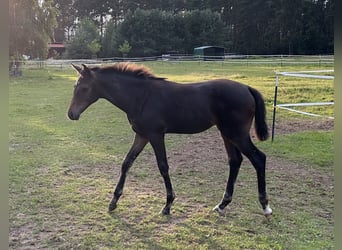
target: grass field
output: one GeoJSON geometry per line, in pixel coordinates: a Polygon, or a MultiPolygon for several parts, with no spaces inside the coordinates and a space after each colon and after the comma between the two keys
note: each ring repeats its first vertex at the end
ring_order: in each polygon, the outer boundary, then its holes
{"type": "MultiPolygon", "coordinates": [[[[120,165],[132,142],[133,135],[124,113],[104,100],[99,101],[88,109],[77,122],[68,120],[66,114],[77,75],[72,69],[25,69],[23,77],[10,79],[9,100],[9,154],[9,216],[10,226],[9,249],[327,249],[334,249],[333,220],[334,196],[333,173],[333,130],[277,133],[276,141],[255,142],[268,155],[267,170],[267,180],[271,207],[275,210],[271,220],[265,219],[257,199],[255,172],[248,161],[244,161],[237,181],[234,199],[223,217],[210,211],[222,198],[228,173],[227,160],[222,143],[215,128],[196,135],[167,135],[167,144],[171,176],[177,197],[169,217],[163,217],[159,213],[164,204],[165,194],[164,185],[157,169],[151,147],[147,147],[130,170],[123,196],[113,214],[106,213],[120,170],[120,165]]],[[[275,75],[275,71],[317,70],[317,66],[294,65],[290,67],[279,67],[255,65],[247,66],[217,63],[184,63],[148,62],[155,74],[177,82],[187,83],[215,78],[229,78],[254,86],[263,93],[267,107],[269,125],[271,121],[275,75]]],[[[279,102],[333,101],[333,82],[314,79],[284,78],[279,89],[279,102]]],[[[296,120],[314,122],[319,120],[281,110],[277,115],[278,123],[296,120]]],[[[333,116],[333,107],[317,107],[309,110],[333,116]]],[[[322,66],[318,69],[331,69],[331,66],[322,66]]]]}

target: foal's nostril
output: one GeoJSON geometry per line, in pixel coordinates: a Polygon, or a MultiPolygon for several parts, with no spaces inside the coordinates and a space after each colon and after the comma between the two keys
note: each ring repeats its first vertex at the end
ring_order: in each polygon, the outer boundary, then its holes
{"type": "Polygon", "coordinates": [[[74,120],[78,120],[79,116],[80,115],[75,114],[70,110],[69,109],[68,114],[69,119],[74,120]]]}
{"type": "Polygon", "coordinates": [[[68,115],[69,119],[73,120],[73,112],[72,111],[68,111],[68,115]]]}

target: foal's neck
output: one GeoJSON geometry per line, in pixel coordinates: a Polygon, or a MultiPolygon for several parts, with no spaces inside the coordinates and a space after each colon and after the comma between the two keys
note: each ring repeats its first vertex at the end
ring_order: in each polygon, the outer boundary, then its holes
{"type": "Polygon", "coordinates": [[[143,104],[145,99],[148,94],[149,85],[145,79],[141,79],[129,76],[125,76],[117,75],[119,76],[110,77],[100,83],[101,87],[100,94],[101,92],[101,97],[107,100],[128,114],[132,114],[138,112],[143,104]]]}

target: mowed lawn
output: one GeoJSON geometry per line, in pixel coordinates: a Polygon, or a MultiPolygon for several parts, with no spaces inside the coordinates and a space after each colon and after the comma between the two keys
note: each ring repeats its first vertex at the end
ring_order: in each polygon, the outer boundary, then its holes
{"type": "MultiPolygon", "coordinates": [[[[89,107],[77,122],[68,120],[66,114],[77,75],[71,68],[48,68],[44,69],[25,69],[23,77],[10,79],[9,96],[9,220],[10,224],[9,249],[329,249],[334,248],[333,221],[334,196],[333,175],[333,131],[301,131],[293,133],[276,135],[276,141],[255,142],[268,155],[267,176],[270,204],[275,212],[270,220],[265,219],[258,202],[255,172],[248,160],[244,160],[237,182],[233,201],[222,216],[210,211],[222,198],[228,176],[227,157],[215,127],[199,135],[168,135],[166,139],[170,166],[170,173],[177,197],[171,210],[171,216],[159,215],[166,199],[164,185],[156,165],[151,147],[148,145],[129,172],[124,192],[116,210],[109,215],[107,209],[120,173],[121,163],[131,144],[134,136],[124,113],[106,101],[101,100],[89,107]]],[[[281,66],[269,65],[243,65],[197,62],[147,62],[155,74],[184,84],[216,78],[229,78],[254,86],[264,94],[268,115],[267,123],[271,125],[275,76],[275,71],[288,71],[332,69],[332,66],[302,65],[281,66]]],[[[314,79],[282,78],[279,90],[279,102],[333,101],[333,82],[314,79]]],[[[277,117],[278,122],[297,120],[314,122],[318,119],[279,110],[277,117]]],[[[315,107],[302,109],[333,116],[333,107],[315,107]]]]}

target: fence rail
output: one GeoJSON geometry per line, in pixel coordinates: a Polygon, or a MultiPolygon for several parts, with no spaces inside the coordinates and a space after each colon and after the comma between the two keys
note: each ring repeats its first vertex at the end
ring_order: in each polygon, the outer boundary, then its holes
{"type": "Polygon", "coordinates": [[[279,80],[279,76],[295,77],[304,78],[313,78],[325,80],[334,80],[334,75],[322,75],[327,73],[334,74],[334,70],[316,70],[314,71],[308,71],[286,72],[277,72],[276,74],[274,94],[273,108],[272,127],[272,142],[274,141],[275,131],[275,122],[276,112],[277,108],[287,110],[293,112],[299,113],[305,115],[320,117],[325,117],[330,119],[334,119],[334,116],[324,116],[320,114],[314,114],[316,113],[302,111],[292,108],[293,107],[313,106],[317,106],[334,105],[334,102],[309,102],[293,103],[277,104],[278,92],[279,80]]]}
{"type": "Polygon", "coordinates": [[[216,57],[207,56],[179,55],[180,54],[174,55],[168,54],[159,56],[147,57],[124,58],[120,57],[103,58],[93,59],[77,59],[65,60],[61,59],[33,60],[10,62],[10,71],[19,68],[34,68],[57,67],[63,68],[64,67],[69,67],[71,63],[100,64],[124,61],[137,62],[159,61],[166,62],[203,62],[218,62],[226,64],[239,64],[243,65],[256,64],[271,64],[281,66],[297,64],[302,64],[315,65],[319,66],[324,65],[334,64],[334,55],[316,55],[312,56],[294,55],[245,55],[227,54],[223,57],[219,59],[216,57]]]}

